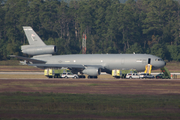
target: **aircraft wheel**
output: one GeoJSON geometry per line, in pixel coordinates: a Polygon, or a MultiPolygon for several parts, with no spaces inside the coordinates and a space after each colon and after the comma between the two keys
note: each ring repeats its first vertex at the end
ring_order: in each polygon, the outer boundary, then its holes
{"type": "Polygon", "coordinates": [[[120,79],[120,77],[118,76],[116,76],[113,78],[120,79]]]}
{"type": "Polygon", "coordinates": [[[66,75],[65,78],[68,78],[66,75]]]}
{"type": "Polygon", "coordinates": [[[76,77],[75,75],[74,79],[78,78],[76,77]]]}
{"type": "Polygon", "coordinates": [[[87,78],[83,75],[80,75],[79,78],[87,78]]]}
{"type": "Polygon", "coordinates": [[[95,76],[88,76],[88,78],[92,78],[97,79],[99,77],[95,76]]]}
{"type": "Polygon", "coordinates": [[[97,77],[99,76],[94,76],[95,79],[99,78],[97,77]]]}

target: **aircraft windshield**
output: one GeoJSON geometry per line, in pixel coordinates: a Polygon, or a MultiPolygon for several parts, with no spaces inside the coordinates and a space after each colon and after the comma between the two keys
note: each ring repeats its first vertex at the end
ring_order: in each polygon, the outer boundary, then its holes
{"type": "Polygon", "coordinates": [[[164,61],[161,59],[155,59],[155,61],[164,61]]]}

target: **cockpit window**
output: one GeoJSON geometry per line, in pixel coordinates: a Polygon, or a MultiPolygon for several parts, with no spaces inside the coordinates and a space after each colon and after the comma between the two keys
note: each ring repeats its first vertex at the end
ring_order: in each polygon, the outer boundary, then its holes
{"type": "Polygon", "coordinates": [[[161,59],[155,59],[155,61],[164,61],[161,59]]]}

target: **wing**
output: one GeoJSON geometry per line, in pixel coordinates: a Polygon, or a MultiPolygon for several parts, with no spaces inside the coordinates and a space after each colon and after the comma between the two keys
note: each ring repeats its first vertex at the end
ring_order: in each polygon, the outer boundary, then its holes
{"type": "Polygon", "coordinates": [[[89,65],[75,64],[46,64],[45,65],[46,61],[39,60],[31,58],[23,57],[14,55],[10,55],[10,57],[15,57],[16,58],[25,60],[34,64],[27,63],[27,65],[31,66],[35,66],[41,68],[60,68],[64,67],[72,69],[84,69],[90,67],[101,68],[105,68],[101,65],[89,65]]]}
{"type": "Polygon", "coordinates": [[[38,63],[45,64],[47,62],[45,61],[39,60],[25,57],[13,55],[10,55],[10,57],[14,57],[20,59],[26,60],[26,61],[34,63],[38,63]]]}
{"type": "Polygon", "coordinates": [[[27,64],[30,66],[34,66],[38,67],[42,68],[40,67],[51,68],[59,68],[64,67],[72,69],[84,69],[88,67],[102,68],[105,68],[103,66],[99,65],[88,65],[74,64],[27,64]]]}
{"type": "Polygon", "coordinates": [[[30,66],[34,66],[42,68],[60,68],[65,67],[73,69],[74,68],[80,69],[84,69],[85,67],[83,65],[77,64],[27,64],[30,66]]]}

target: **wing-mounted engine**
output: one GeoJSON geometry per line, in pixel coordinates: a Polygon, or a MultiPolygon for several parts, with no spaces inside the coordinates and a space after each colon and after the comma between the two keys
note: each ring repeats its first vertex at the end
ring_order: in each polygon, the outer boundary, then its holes
{"type": "Polygon", "coordinates": [[[23,53],[30,55],[39,55],[48,54],[52,54],[56,53],[57,49],[56,51],[56,46],[52,45],[40,46],[28,45],[24,45],[20,47],[22,48],[21,49],[23,53]]]}
{"type": "Polygon", "coordinates": [[[100,75],[101,71],[101,69],[94,67],[88,67],[86,68],[81,72],[90,76],[96,76],[100,75]]]}

